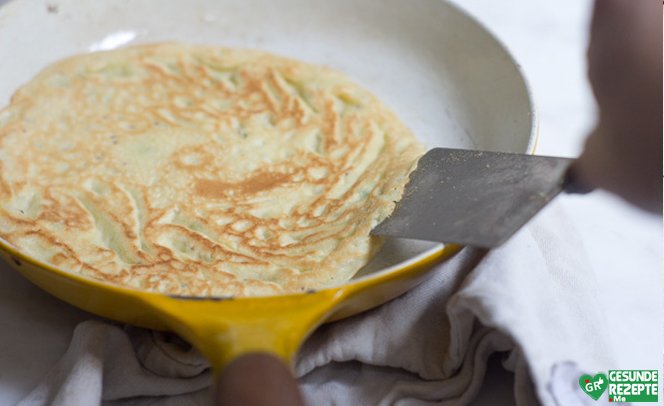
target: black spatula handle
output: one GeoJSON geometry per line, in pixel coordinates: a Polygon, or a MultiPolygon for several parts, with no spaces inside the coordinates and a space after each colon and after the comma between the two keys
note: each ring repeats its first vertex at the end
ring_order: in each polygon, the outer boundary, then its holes
{"type": "Polygon", "coordinates": [[[576,174],[575,163],[572,163],[567,170],[563,179],[562,187],[564,192],[572,194],[586,194],[594,190],[596,188],[581,182],[576,174]]]}

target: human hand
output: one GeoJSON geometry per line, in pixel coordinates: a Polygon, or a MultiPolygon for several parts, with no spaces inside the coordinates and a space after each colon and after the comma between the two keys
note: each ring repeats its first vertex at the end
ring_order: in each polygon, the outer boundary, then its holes
{"type": "Polygon", "coordinates": [[[658,0],[596,0],[591,29],[591,36],[588,54],[589,77],[600,111],[598,124],[586,141],[585,149],[573,168],[575,179],[582,184],[604,188],[643,208],[661,213],[662,205],[662,6],[658,0]]]}
{"type": "Polygon", "coordinates": [[[215,394],[213,404],[227,406],[262,406],[266,405],[279,406],[303,406],[303,401],[297,385],[297,382],[288,368],[283,362],[274,356],[266,353],[251,353],[242,356],[231,362],[217,377],[215,394]]]}

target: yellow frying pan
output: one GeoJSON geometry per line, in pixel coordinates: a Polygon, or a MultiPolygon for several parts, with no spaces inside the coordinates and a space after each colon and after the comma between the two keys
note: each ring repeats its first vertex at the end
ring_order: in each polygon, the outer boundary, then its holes
{"type": "MultiPolygon", "coordinates": [[[[52,0],[48,7],[42,0],[12,0],[0,9],[0,55],[12,55],[12,63],[0,63],[0,106],[7,103],[12,93],[47,64],[72,54],[138,43],[174,40],[261,49],[310,62],[327,65],[343,71],[377,95],[431,148],[438,146],[519,152],[533,151],[536,122],[528,89],[519,69],[506,51],[483,27],[449,3],[439,0],[336,0],[192,0],[185,3],[178,0],[151,0],[88,2],[72,0],[52,0]]],[[[39,262],[0,240],[0,256],[32,282],[63,300],[95,314],[138,326],[174,331],[193,343],[218,370],[241,354],[259,351],[269,352],[290,363],[300,344],[320,323],[352,315],[378,305],[402,293],[420,282],[433,265],[457,252],[459,247],[403,241],[390,241],[362,275],[340,286],[304,294],[258,298],[227,299],[174,297],[118,287],[75,275],[39,262]]]]}

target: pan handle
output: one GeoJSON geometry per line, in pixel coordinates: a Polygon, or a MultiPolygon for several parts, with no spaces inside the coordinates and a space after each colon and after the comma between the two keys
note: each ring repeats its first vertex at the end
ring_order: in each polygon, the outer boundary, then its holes
{"type": "Polygon", "coordinates": [[[275,404],[278,399],[288,400],[288,404],[294,404],[299,397],[295,381],[290,372],[295,354],[306,337],[334,311],[345,295],[345,291],[341,287],[303,294],[252,298],[226,299],[206,299],[162,296],[152,298],[151,303],[157,313],[163,317],[164,324],[190,342],[209,360],[215,371],[219,383],[217,394],[219,399],[237,398],[240,393],[269,400],[268,404],[275,404]],[[260,376],[269,373],[265,380],[248,379],[249,382],[262,382],[261,387],[232,384],[252,376],[260,376]],[[268,381],[279,383],[276,387],[265,386],[268,381]],[[261,397],[270,394],[274,397],[261,397]]]}
{"type": "Polygon", "coordinates": [[[343,295],[342,289],[331,289],[304,294],[265,297],[230,299],[210,299],[166,297],[157,307],[160,314],[164,315],[166,325],[194,345],[210,362],[218,372],[233,360],[246,353],[265,352],[273,354],[289,365],[303,341],[333,310],[343,295]]]}

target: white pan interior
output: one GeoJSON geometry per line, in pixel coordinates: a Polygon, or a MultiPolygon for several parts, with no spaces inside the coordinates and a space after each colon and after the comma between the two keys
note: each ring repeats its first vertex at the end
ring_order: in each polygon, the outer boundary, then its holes
{"type": "MultiPolygon", "coordinates": [[[[0,10],[0,106],[7,104],[12,93],[49,63],[72,54],[145,42],[176,41],[256,48],[341,70],[372,92],[393,109],[428,147],[441,146],[515,152],[529,152],[534,142],[535,117],[528,89],[518,67],[507,52],[482,26],[449,3],[439,0],[134,0],[79,1],[75,0],[12,0],[0,10]]],[[[404,262],[440,249],[440,244],[402,240],[390,240],[360,275],[370,274],[379,270],[390,271],[404,262]]]]}

